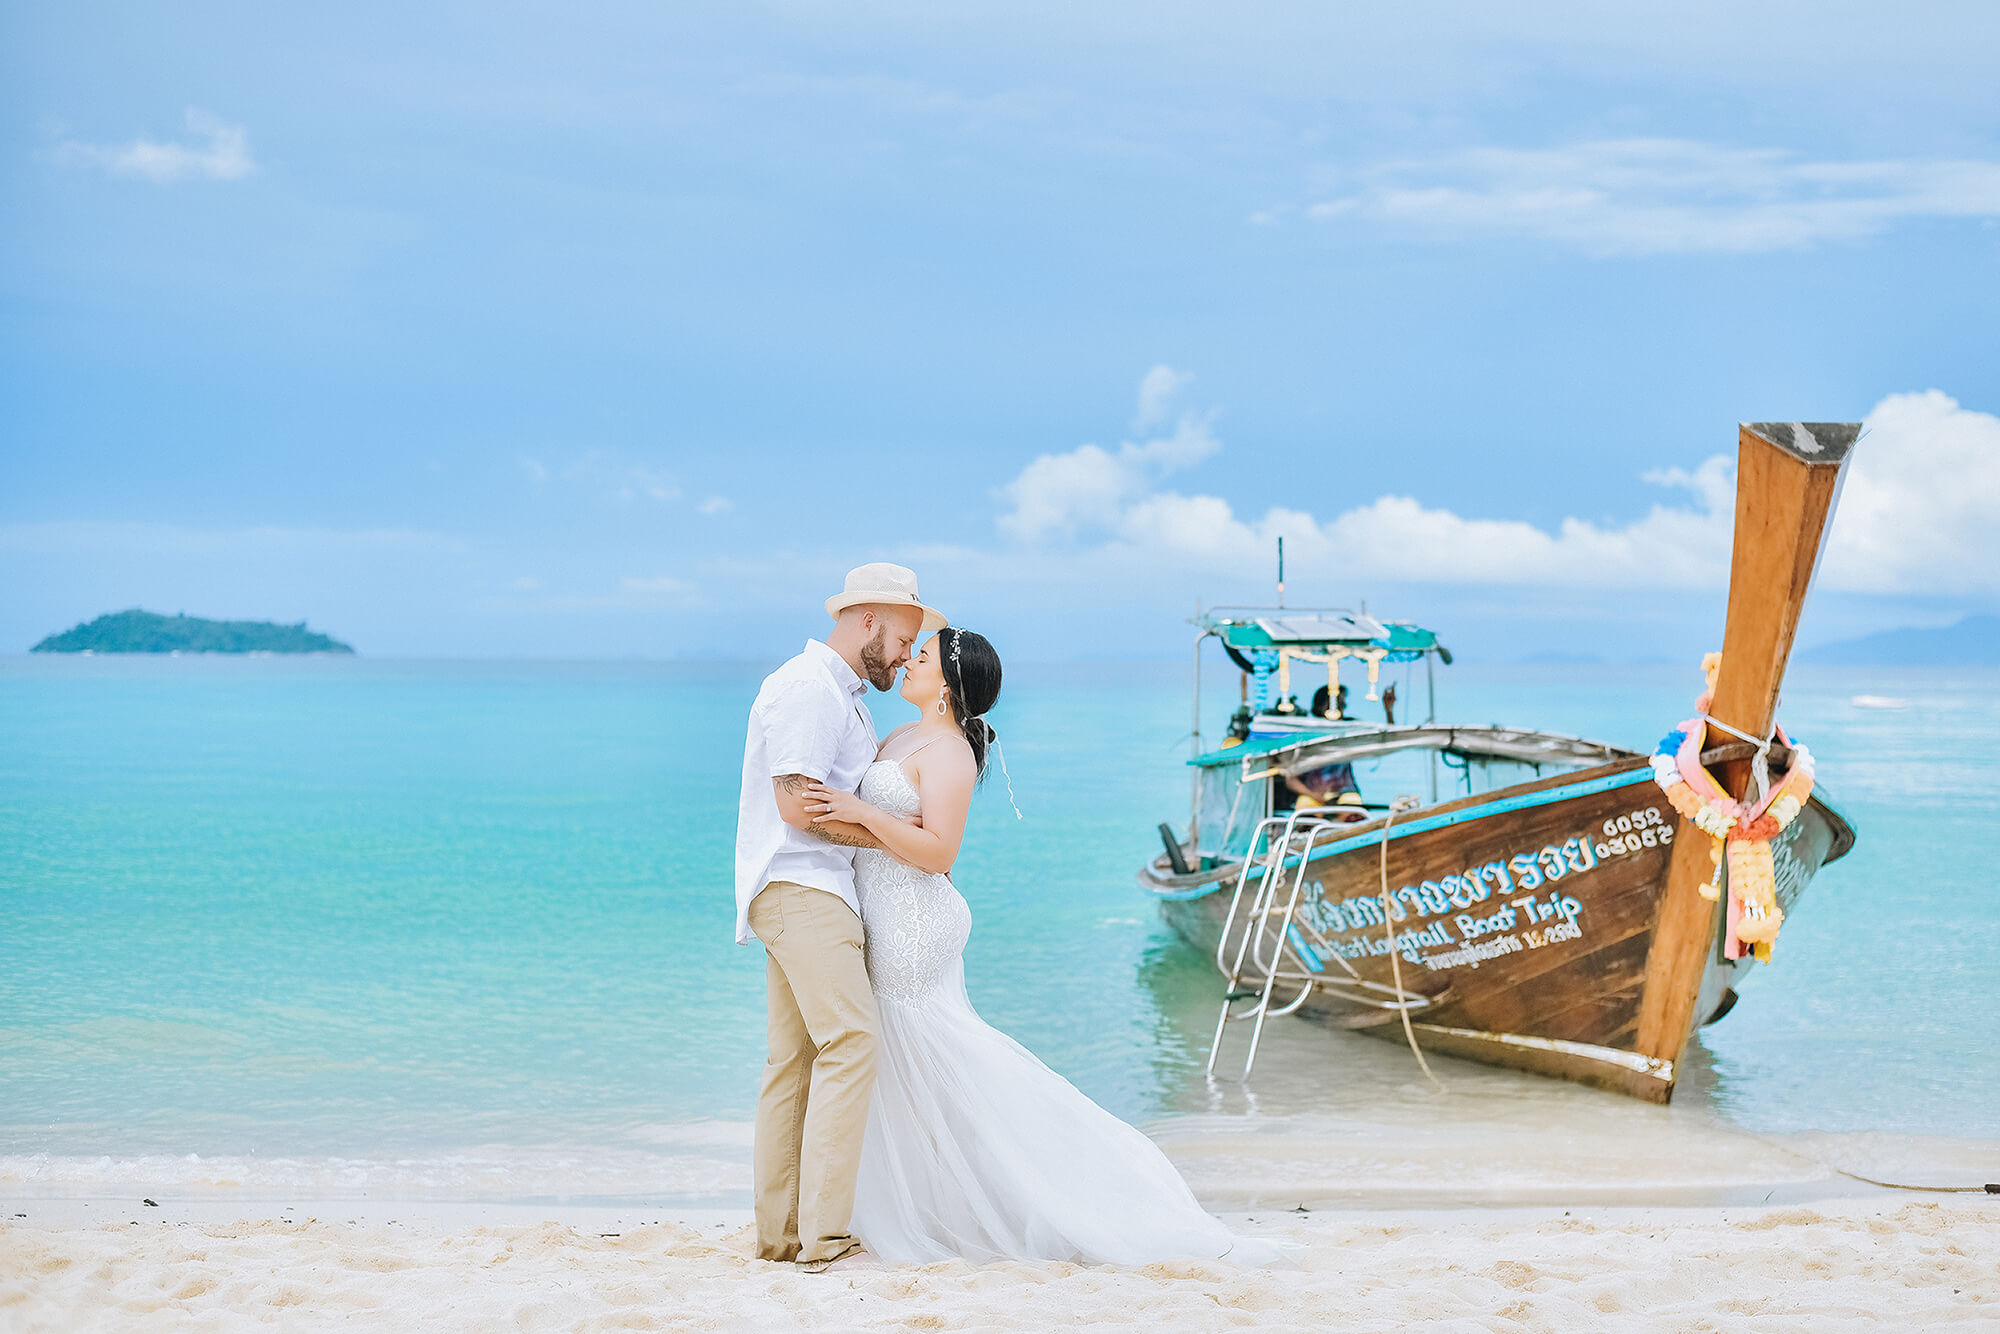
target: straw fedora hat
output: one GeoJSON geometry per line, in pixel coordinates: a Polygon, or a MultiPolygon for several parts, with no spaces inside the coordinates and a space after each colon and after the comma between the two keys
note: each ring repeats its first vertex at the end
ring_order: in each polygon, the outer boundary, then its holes
{"type": "Polygon", "coordinates": [[[891,563],[877,562],[856,567],[847,574],[842,592],[829,598],[825,605],[829,615],[837,620],[843,610],[856,605],[875,604],[913,606],[923,611],[923,619],[919,634],[931,634],[945,627],[949,620],[943,613],[923,603],[919,596],[916,575],[911,569],[891,563]]]}

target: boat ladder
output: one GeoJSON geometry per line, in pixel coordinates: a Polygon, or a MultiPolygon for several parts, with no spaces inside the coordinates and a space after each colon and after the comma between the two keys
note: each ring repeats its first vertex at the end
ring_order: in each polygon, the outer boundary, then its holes
{"type": "Polygon", "coordinates": [[[1317,989],[1356,1004],[1391,1012],[1420,1010],[1433,1002],[1427,995],[1364,979],[1310,917],[1298,913],[1306,894],[1309,862],[1316,848],[1338,839],[1342,825],[1300,811],[1261,820],[1243,858],[1217,949],[1216,964],[1227,981],[1206,1068],[1212,1075],[1227,1025],[1250,1020],[1253,1025],[1242,1078],[1247,1081],[1253,1068],[1266,1018],[1295,1013],[1317,989]],[[1299,990],[1279,1003],[1279,984],[1299,990]]]}

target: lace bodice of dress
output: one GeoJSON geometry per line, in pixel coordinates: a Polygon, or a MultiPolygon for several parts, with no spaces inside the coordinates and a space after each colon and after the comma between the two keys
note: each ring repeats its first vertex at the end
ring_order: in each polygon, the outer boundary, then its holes
{"type": "MultiPolygon", "coordinates": [[[[878,999],[910,1004],[920,1002],[939,982],[962,951],[970,933],[970,909],[946,875],[921,872],[880,851],[864,849],[855,853],[855,883],[865,930],[867,967],[878,999]]],[[[877,761],[865,772],[857,793],[864,800],[899,817],[916,814],[921,799],[897,761],[877,761]]]]}

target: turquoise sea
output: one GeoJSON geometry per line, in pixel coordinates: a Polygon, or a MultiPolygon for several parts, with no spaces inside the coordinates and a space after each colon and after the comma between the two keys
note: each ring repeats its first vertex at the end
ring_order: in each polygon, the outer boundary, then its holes
{"type": "MultiPolygon", "coordinates": [[[[61,1190],[175,1165],[190,1185],[275,1184],[531,1196],[614,1196],[627,1189],[721,1198],[735,1190],[762,1054],[762,958],[732,943],[731,853],[743,717],[766,664],[403,662],[353,658],[0,658],[0,1183],[61,1190]]],[[[2000,840],[2000,671],[1795,671],[1780,718],[1818,755],[1822,787],[1859,829],[1856,852],[1820,875],[1731,1016],[1705,1031],[1675,1110],[1761,1131],[1832,1130],[2000,1139],[2000,902],[1990,861],[2000,840]],[[1904,699],[1904,708],[1858,707],[1860,695],[1904,699]]],[[[1013,818],[997,771],[979,797],[957,879],[976,913],[968,982],[981,1011],[1117,1113],[1141,1122],[1216,1106],[1200,1074],[1219,985],[1208,962],[1167,933],[1133,879],[1161,821],[1186,821],[1187,679],[1179,664],[1017,666],[996,714],[1024,821],[1013,818]]],[[[1694,668],[1456,666],[1439,673],[1440,717],[1541,726],[1645,748],[1691,708],[1694,668]]],[[[1285,1079],[1295,1102],[1338,1089],[1394,1051],[1368,1038],[1316,1031],[1287,1038],[1285,1079]]],[[[906,706],[885,694],[874,699],[885,730],[906,706]]],[[[1517,1098],[1542,1097],[1543,1082],[1507,1075],[1517,1098]]]]}

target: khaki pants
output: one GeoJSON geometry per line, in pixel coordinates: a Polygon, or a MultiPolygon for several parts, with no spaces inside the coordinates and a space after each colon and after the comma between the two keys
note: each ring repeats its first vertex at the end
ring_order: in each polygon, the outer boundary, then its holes
{"type": "Polygon", "coordinates": [[[773,881],[758,894],[749,908],[749,924],[767,951],[768,1054],[756,1120],[754,1149],[755,1209],[759,1258],[808,1262],[834,1258],[857,1244],[848,1229],[876,1066],[877,1009],[865,968],[862,922],[835,894],[789,882],[773,881]]]}

